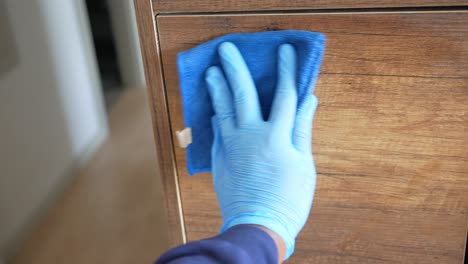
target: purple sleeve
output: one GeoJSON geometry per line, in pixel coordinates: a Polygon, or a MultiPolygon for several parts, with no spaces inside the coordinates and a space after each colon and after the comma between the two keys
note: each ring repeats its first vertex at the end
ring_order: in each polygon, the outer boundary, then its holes
{"type": "Polygon", "coordinates": [[[226,264],[267,264],[278,263],[278,254],[276,246],[272,238],[264,231],[256,227],[245,225],[239,225],[231,228],[220,235],[207,239],[191,242],[172,249],[165,253],[157,260],[155,264],[217,264],[221,263],[226,264]]]}

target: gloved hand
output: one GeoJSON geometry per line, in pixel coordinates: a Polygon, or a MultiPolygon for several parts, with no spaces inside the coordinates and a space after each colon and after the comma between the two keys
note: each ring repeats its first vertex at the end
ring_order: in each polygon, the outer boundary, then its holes
{"type": "Polygon", "coordinates": [[[296,55],[294,47],[289,44],[282,44],[278,50],[278,82],[269,120],[265,121],[262,116],[255,85],[248,69],[240,53],[233,43],[225,42],[219,46],[218,50],[224,72],[219,67],[213,66],[206,71],[206,80],[216,115],[212,119],[215,136],[212,152],[213,181],[224,222],[221,232],[233,226],[241,224],[253,224],[263,226],[273,231],[283,239],[287,247],[286,260],[294,251],[295,238],[306,222],[311,206],[315,189],[316,173],[311,150],[311,126],[318,99],[312,94],[305,99],[300,107],[297,106],[296,76],[296,55]]]}

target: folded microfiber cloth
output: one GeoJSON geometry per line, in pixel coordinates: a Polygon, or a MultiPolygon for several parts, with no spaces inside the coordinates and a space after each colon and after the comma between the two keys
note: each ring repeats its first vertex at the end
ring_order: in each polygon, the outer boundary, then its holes
{"type": "Polygon", "coordinates": [[[211,171],[211,149],[213,141],[213,133],[211,123],[211,118],[214,112],[205,81],[205,71],[211,66],[220,64],[217,49],[218,45],[224,42],[231,42],[235,44],[241,53],[250,71],[256,85],[264,118],[267,120],[275,91],[277,79],[277,50],[280,45],[286,43],[292,44],[296,49],[298,65],[298,74],[297,78],[298,90],[298,100],[299,106],[307,93],[312,93],[318,74],[324,50],[325,37],[322,33],[294,30],[286,30],[282,31],[272,31],[252,33],[239,33],[226,35],[212,40],[185,51],[179,53],[177,59],[184,114],[184,125],[191,128],[192,136],[192,142],[187,148],[187,165],[189,174],[211,171]]]}

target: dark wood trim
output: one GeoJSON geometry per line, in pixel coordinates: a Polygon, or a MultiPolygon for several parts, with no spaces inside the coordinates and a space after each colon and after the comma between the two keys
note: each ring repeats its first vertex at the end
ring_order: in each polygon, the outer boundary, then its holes
{"type": "Polygon", "coordinates": [[[459,7],[468,6],[468,2],[465,0],[396,0],[392,1],[384,0],[363,0],[359,1],[351,0],[304,0],[300,1],[294,0],[246,0],[230,1],[208,0],[152,0],[155,13],[207,13],[211,12],[215,13],[236,12],[263,12],[280,11],[278,12],[297,11],[325,10],[332,9],[340,10],[353,9],[360,9],[413,8],[436,8],[459,7]]]}
{"type": "Polygon", "coordinates": [[[175,157],[167,103],[166,93],[164,87],[163,73],[160,62],[160,53],[158,41],[157,26],[151,0],[134,0],[136,16],[139,30],[140,42],[145,72],[150,110],[152,117],[158,165],[157,171],[159,172],[162,182],[164,193],[164,202],[168,225],[169,245],[171,247],[185,243],[185,236],[184,225],[176,167],[175,157]]]}

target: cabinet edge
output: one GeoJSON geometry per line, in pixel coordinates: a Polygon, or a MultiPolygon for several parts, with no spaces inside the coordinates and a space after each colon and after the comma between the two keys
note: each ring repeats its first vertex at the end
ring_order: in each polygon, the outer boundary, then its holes
{"type": "Polygon", "coordinates": [[[164,195],[164,204],[168,227],[169,246],[173,247],[186,242],[185,228],[178,179],[172,134],[170,124],[166,94],[165,90],[158,38],[158,30],[151,0],[134,0],[135,10],[138,27],[142,57],[144,65],[144,69],[149,103],[153,126],[154,137],[158,164],[157,173],[159,173],[163,187],[164,195]]]}

